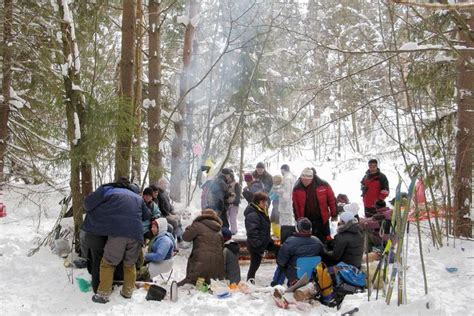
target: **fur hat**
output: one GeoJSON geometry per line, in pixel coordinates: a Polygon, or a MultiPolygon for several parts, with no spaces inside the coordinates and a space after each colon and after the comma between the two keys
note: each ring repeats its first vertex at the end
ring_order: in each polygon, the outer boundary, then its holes
{"type": "Polygon", "coordinates": [[[296,231],[302,233],[306,232],[311,232],[312,230],[312,225],[311,221],[307,218],[305,217],[303,217],[297,220],[297,222],[296,231]]]}
{"type": "Polygon", "coordinates": [[[359,205],[356,203],[351,203],[343,206],[343,210],[346,212],[349,212],[355,215],[357,215],[359,210],[359,205]]]}
{"type": "Polygon", "coordinates": [[[224,226],[223,226],[221,230],[223,237],[225,241],[230,240],[232,238],[232,234],[229,228],[228,228],[224,226]]]}
{"type": "Polygon", "coordinates": [[[353,220],[354,218],[354,214],[351,212],[345,211],[339,215],[341,221],[345,223],[347,223],[353,220]]]}
{"type": "Polygon", "coordinates": [[[144,189],[143,192],[143,196],[147,195],[151,196],[153,195],[153,191],[155,191],[150,187],[148,187],[144,189]]]}
{"type": "Polygon", "coordinates": [[[300,177],[303,178],[312,179],[314,176],[313,170],[312,169],[307,167],[308,168],[304,168],[302,172],[300,177]]]}
{"type": "Polygon", "coordinates": [[[258,162],[256,166],[256,168],[261,168],[265,169],[265,166],[263,162],[258,162]]]}

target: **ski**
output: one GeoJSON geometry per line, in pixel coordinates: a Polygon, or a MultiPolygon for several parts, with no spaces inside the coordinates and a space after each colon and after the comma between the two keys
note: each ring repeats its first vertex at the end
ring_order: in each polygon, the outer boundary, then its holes
{"type": "Polygon", "coordinates": [[[341,316],[349,316],[353,315],[359,311],[359,308],[357,307],[354,308],[348,311],[341,314],[341,316]]]}
{"type": "MultiPolygon", "coordinates": [[[[400,204],[401,196],[401,179],[399,176],[399,181],[396,188],[395,205],[392,214],[392,220],[391,238],[392,242],[390,248],[388,256],[388,260],[390,261],[390,256],[391,258],[395,251],[396,237],[396,231],[399,225],[400,204]]],[[[389,306],[397,272],[397,267],[398,269],[397,263],[394,262],[388,284],[386,299],[386,302],[389,306]]],[[[388,272],[385,270],[384,275],[388,272]]],[[[389,265],[386,265],[386,270],[389,265]]]]}
{"type": "Polygon", "coordinates": [[[396,223],[396,230],[397,246],[395,254],[394,262],[388,288],[386,299],[386,303],[390,304],[391,297],[395,286],[395,280],[398,276],[398,306],[403,302],[403,277],[404,269],[402,260],[403,244],[410,206],[410,203],[413,195],[416,179],[417,178],[412,178],[409,187],[406,205],[404,205],[404,214],[401,213],[401,195],[400,191],[401,179],[397,188],[397,192],[394,212],[398,213],[395,215],[396,223]]]}
{"type": "Polygon", "coordinates": [[[398,301],[397,299],[398,306],[406,302],[406,297],[405,299],[406,291],[405,282],[406,278],[407,258],[402,255],[404,248],[405,234],[408,241],[408,236],[406,234],[411,203],[415,189],[416,178],[412,177],[410,185],[408,189],[408,196],[403,215],[402,222],[400,229],[399,243],[397,249],[397,260],[400,264],[398,274],[398,301]]]}
{"type": "Polygon", "coordinates": [[[309,279],[306,273],[304,273],[303,277],[300,279],[294,284],[288,288],[287,288],[285,292],[287,293],[291,292],[295,292],[298,289],[304,286],[309,283],[309,279]]]}

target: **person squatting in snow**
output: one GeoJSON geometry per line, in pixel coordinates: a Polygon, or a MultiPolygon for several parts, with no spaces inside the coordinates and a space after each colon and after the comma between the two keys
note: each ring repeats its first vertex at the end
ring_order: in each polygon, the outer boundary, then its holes
{"type": "Polygon", "coordinates": [[[211,209],[205,209],[201,213],[185,230],[182,237],[184,241],[193,242],[191,254],[188,259],[186,271],[186,277],[178,283],[178,287],[187,284],[196,284],[197,278],[203,278],[208,285],[211,279],[225,279],[223,247],[224,247],[223,237],[221,231],[222,225],[222,221],[217,215],[215,211],[211,209]]]}

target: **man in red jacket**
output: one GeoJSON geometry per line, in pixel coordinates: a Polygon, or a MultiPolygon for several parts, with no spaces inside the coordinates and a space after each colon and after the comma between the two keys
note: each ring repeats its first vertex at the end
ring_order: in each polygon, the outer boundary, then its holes
{"type": "Polygon", "coordinates": [[[316,175],[316,171],[312,168],[305,168],[300,177],[296,183],[292,194],[294,215],[296,220],[303,217],[307,217],[312,222],[312,235],[316,236],[324,243],[331,239],[330,233],[329,218],[336,222],[337,218],[337,212],[335,195],[330,185],[316,175]]]}
{"type": "Polygon", "coordinates": [[[376,212],[375,204],[377,200],[384,200],[389,194],[389,183],[387,177],[382,173],[380,171],[378,167],[378,162],[375,158],[368,161],[368,169],[365,175],[361,181],[361,188],[365,211],[365,217],[369,218],[375,214],[376,212]]]}

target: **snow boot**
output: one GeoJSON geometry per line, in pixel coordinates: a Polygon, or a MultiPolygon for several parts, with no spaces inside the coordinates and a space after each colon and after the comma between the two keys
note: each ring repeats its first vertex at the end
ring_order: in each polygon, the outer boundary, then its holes
{"type": "Polygon", "coordinates": [[[136,270],[135,265],[129,266],[125,266],[124,264],[123,268],[124,274],[124,280],[122,289],[120,293],[124,298],[131,298],[133,291],[135,287],[136,275],[136,270]]]}
{"type": "Polygon", "coordinates": [[[97,292],[99,294],[102,296],[108,296],[111,294],[112,290],[113,277],[114,275],[115,267],[104,258],[102,258],[100,265],[100,281],[99,286],[97,292]]]}
{"type": "Polygon", "coordinates": [[[92,301],[96,303],[104,304],[108,302],[109,302],[109,296],[97,294],[96,294],[92,296],[92,301]]]}

